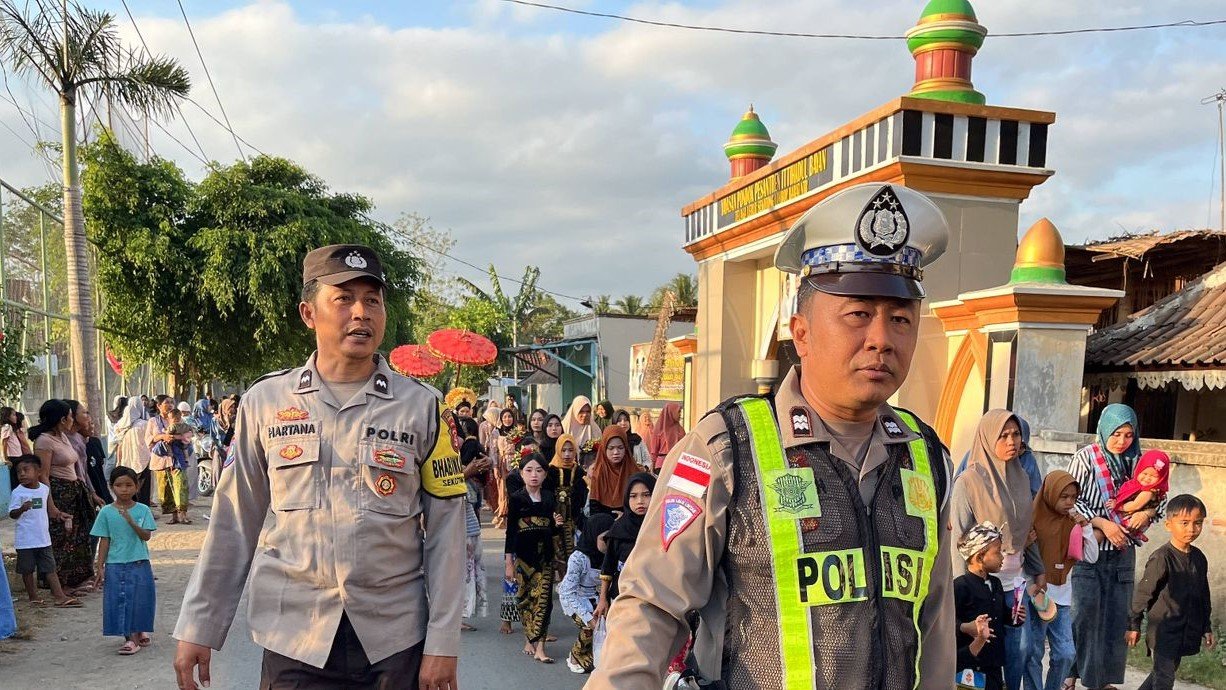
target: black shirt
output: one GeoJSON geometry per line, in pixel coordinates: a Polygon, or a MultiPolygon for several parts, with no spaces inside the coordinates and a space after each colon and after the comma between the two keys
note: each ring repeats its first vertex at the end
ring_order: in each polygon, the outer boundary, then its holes
{"type": "Polygon", "coordinates": [[[109,504],[113,501],[105,474],[106,453],[101,440],[97,437],[87,437],[86,443],[87,473],[94,492],[104,501],[109,504]]]}
{"type": "Polygon", "coordinates": [[[541,568],[552,560],[554,551],[553,537],[557,528],[553,517],[556,511],[556,503],[552,493],[542,489],[540,501],[533,501],[525,489],[509,495],[505,544],[505,553],[511,554],[535,568],[541,568]]]}
{"type": "Polygon", "coordinates": [[[1143,615],[1148,612],[1147,642],[1151,650],[1160,652],[1165,656],[1188,656],[1199,652],[1204,634],[1210,631],[1211,604],[1207,574],[1207,561],[1202,551],[1191,545],[1187,554],[1168,543],[1153,551],[1148,559],[1142,580],[1135,587],[1128,630],[1139,631],[1143,615]]]}
{"type": "Polygon", "coordinates": [[[985,579],[972,572],[967,572],[953,581],[956,617],[959,627],[956,633],[957,657],[957,670],[970,669],[984,673],[988,678],[988,688],[999,687],[992,680],[1001,678],[1005,657],[1003,642],[1004,630],[1007,621],[1011,622],[1011,613],[1006,606],[1003,585],[998,578],[990,574],[985,579]],[[974,621],[977,617],[987,613],[994,637],[988,641],[978,655],[973,654],[969,647],[974,638],[963,633],[960,628],[961,624],[974,621]]]}

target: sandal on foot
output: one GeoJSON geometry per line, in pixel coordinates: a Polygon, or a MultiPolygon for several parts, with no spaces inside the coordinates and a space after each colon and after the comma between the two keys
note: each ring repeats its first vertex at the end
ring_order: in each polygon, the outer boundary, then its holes
{"type": "Polygon", "coordinates": [[[29,602],[32,606],[41,608],[47,606],[48,602],[43,599],[39,599],[35,600],[30,600],[29,602]]]}
{"type": "Polygon", "coordinates": [[[461,623],[460,628],[462,632],[471,632],[479,630],[475,627],[466,623],[461,623]]]}
{"type": "Polygon", "coordinates": [[[547,635],[545,639],[547,643],[548,642],[554,642],[558,640],[559,639],[555,636],[551,635],[547,635]]]}
{"type": "Polygon", "coordinates": [[[124,643],[118,651],[118,655],[133,655],[139,652],[140,648],[138,644],[130,640],[124,643]]]}
{"type": "Polygon", "coordinates": [[[549,657],[539,657],[533,656],[534,660],[540,663],[547,664],[552,664],[556,663],[554,659],[549,657]]]}
{"type": "Polygon", "coordinates": [[[137,641],[138,646],[142,647],[147,647],[151,646],[152,641],[148,634],[141,633],[137,641]]]}
{"type": "Polygon", "coordinates": [[[69,598],[54,604],[55,608],[82,608],[83,604],[76,598],[71,597],[69,598]]]}

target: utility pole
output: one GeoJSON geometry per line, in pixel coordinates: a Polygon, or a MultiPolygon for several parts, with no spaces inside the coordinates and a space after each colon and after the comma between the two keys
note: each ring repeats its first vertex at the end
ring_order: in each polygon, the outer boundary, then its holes
{"type": "Polygon", "coordinates": [[[1224,135],[1223,109],[1226,102],[1226,89],[1221,89],[1215,94],[1201,100],[1201,104],[1216,104],[1219,116],[1218,139],[1219,149],[1218,153],[1219,165],[1220,205],[1220,230],[1226,232],[1226,139],[1224,135]]]}

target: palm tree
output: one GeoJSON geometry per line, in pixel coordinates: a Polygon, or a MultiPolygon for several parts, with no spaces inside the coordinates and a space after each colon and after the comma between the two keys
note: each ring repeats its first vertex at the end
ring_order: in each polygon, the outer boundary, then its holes
{"type": "Polygon", "coordinates": [[[593,312],[598,315],[605,314],[613,313],[612,303],[612,299],[610,295],[604,294],[602,295],[598,295],[592,303],[593,312]]]}
{"type": "Polygon", "coordinates": [[[686,273],[678,273],[667,283],[659,287],[653,293],[649,305],[652,310],[658,310],[663,300],[663,296],[666,291],[673,291],[675,298],[675,308],[692,308],[698,306],[698,285],[694,276],[686,273]]]}
{"type": "Polygon", "coordinates": [[[80,172],[77,158],[76,105],[82,87],[104,90],[117,102],[138,111],[168,116],[178,99],[185,97],[191,88],[187,71],[170,57],[142,55],[122,46],[113,15],[64,2],[63,11],[45,0],[18,3],[13,0],[0,0],[0,61],[17,76],[32,77],[59,95],[61,117],[64,237],[67,260],[70,347],[75,396],[97,415],[103,408],[99,388],[89,255],[81,204],[80,172]]]}
{"type": "Polygon", "coordinates": [[[647,305],[642,298],[636,295],[627,295],[615,301],[613,305],[619,313],[633,316],[642,315],[646,315],[648,311],[647,305]]]}
{"type": "Polygon", "coordinates": [[[512,347],[517,346],[520,325],[537,316],[546,312],[547,308],[538,304],[540,292],[535,287],[540,274],[539,268],[527,265],[517,293],[513,298],[505,294],[495,267],[491,264],[488,268],[491,292],[487,292],[472,282],[462,277],[457,280],[471,292],[473,298],[489,303],[504,319],[503,327],[509,327],[512,347]]]}

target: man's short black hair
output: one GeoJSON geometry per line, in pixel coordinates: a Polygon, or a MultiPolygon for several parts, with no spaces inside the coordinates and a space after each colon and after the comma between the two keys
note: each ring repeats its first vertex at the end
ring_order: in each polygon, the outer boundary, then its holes
{"type": "Polygon", "coordinates": [[[300,295],[300,302],[313,303],[314,298],[317,296],[320,288],[320,283],[316,280],[313,279],[304,284],[302,287],[300,295]]]}
{"type": "Polygon", "coordinates": [[[1181,494],[1167,500],[1166,513],[1167,518],[1172,518],[1178,515],[1186,513],[1191,513],[1198,510],[1203,518],[1207,513],[1207,509],[1203,501],[1194,495],[1190,494],[1181,494]]]}

